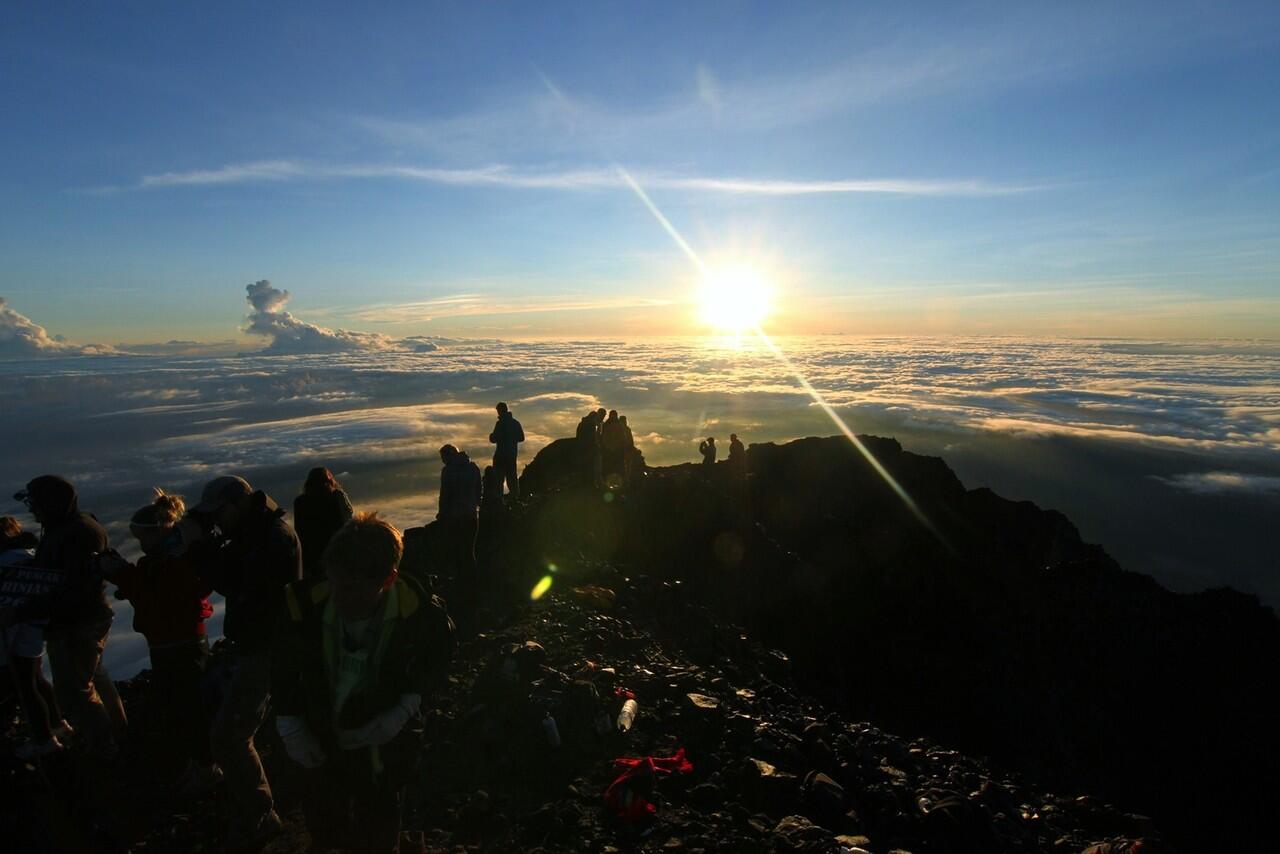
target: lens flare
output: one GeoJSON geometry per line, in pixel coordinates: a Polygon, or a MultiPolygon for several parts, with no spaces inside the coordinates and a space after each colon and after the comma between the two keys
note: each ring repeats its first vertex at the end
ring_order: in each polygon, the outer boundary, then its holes
{"type": "MultiPolygon", "coordinates": [[[[902,486],[862,442],[834,409],[774,342],[759,327],[758,321],[748,320],[742,324],[741,331],[752,330],[770,350],[801,387],[833,422],[841,432],[867,461],[923,526],[948,550],[953,549],[944,536],[902,486]]],[[[690,245],[627,171],[619,166],[618,170],[624,180],[695,267],[708,281],[715,276],[690,245]]],[[[750,314],[744,309],[737,317],[750,318],[750,314]]],[[[767,311],[767,297],[764,311],[767,311]]]]}
{"type": "Polygon", "coordinates": [[[530,595],[531,601],[536,601],[543,597],[550,589],[553,583],[553,576],[547,575],[540,579],[532,590],[530,595]]]}

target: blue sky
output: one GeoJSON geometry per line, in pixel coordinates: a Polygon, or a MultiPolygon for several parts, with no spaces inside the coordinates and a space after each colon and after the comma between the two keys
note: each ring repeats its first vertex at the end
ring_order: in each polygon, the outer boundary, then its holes
{"type": "Polygon", "coordinates": [[[375,12],[336,4],[182,6],[138,3],[84,6],[8,4],[0,13],[0,92],[8,115],[0,142],[0,292],[12,310],[76,342],[238,339],[247,284],[264,278],[294,294],[288,309],[307,322],[395,335],[561,335],[687,332],[697,272],[615,171],[624,166],[704,259],[761,266],[783,297],[770,327],[780,332],[1103,335],[1193,337],[1280,336],[1280,12],[1274,4],[1078,4],[934,5],[668,4],[386,5],[375,12]]]}

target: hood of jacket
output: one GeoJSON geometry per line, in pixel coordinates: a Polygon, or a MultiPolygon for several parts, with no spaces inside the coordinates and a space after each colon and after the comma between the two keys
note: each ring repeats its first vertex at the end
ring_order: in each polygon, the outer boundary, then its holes
{"type": "Polygon", "coordinates": [[[465,451],[459,451],[458,453],[450,457],[445,463],[446,467],[460,466],[469,464],[471,461],[468,455],[465,451]]]}
{"type": "Polygon", "coordinates": [[[44,475],[34,479],[27,484],[26,489],[30,502],[39,508],[46,518],[45,523],[55,523],[74,517],[79,513],[78,496],[75,487],[65,478],[53,475],[44,475]]]}

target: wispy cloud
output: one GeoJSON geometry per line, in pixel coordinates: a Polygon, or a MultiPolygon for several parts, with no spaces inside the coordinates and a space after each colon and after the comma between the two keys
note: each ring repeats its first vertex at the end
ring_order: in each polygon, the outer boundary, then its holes
{"type": "MultiPolygon", "coordinates": [[[[210,186],[268,182],[337,179],[395,179],[439,185],[575,191],[627,188],[626,180],[613,168],[538,171],[515,169],[502,163],[463,169],[383,164],[325,165],[290,161],[262,161],[181,172],[168,172],[143,176],[133,189],[210,186]]],[[[648,189],[742,195],[787,196],[830,194],[885,194],[915,196],[985,196],[1015,194],[1046,188],[1042,185],[1017,185],[993,183],[978,179],[849,178],[826,179],[792,179],[704,176],[663,173],[635,174],[635,178],[648,189]]]]}
{"type": "Polygon", "coordinates": [[[402,303],[387,303],[364,306],[343,313],[354,319],[369,323],[397,323],[424,322],[438,318],[528,314],[637,308],[651,308],[671,305],[673,301],[669,299],[628,296],[590,298],[572,296],[524,297],[512,298],[489,296],[478,294],[466,294],[402,303]]]}
{"type": "Polygon", "coordinates": [[[1213,494],[1231,492],[1258,493],[1280,493],[1280,477],[1225,471],[1209,471],[1211,472],[1177,474],[1169,477],[1161,477],[1155,478],[1177,488],[1197,493],[1206,493],[1213,494]]]}
{"type": "Polygon", "coordinates": [[[306,169],[295,162],[278,160],[226,165],[220,168],[195,170],[180,172],[167,172],[143,177],[137,186],[144,188],[213,185],[288,179],[302,176],[306,169]]]}

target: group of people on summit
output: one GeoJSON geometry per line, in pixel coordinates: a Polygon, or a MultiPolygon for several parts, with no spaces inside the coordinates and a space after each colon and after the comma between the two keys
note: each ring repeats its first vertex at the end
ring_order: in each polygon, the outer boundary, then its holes
{"type": "MultiPolygon", "coordinates": [[[[111,767],[128,732],[125,709],[101,661],[114,617],[105,586],[133,606],[133,628],[147,640],[151,663],[150,708],[160,711],[167,777],[184,796],[196,796],[223,780],[231,814],[227,850],[256,847],[283,827],[254,739],[271,714],[288,756],[306,771],[305,817],[315,845],[346,848],[356,827],[368,850],[397,850],[403,792],[416,763],[422,710],[446,678],[453,647],[454,623],[427,581],[401,573],[404,535],[376,513],[356,512],[340,483],[326,467],[312,468],[293,506],[293,525],[273,499],[238,475],[209,480],[194,507],[160,490],[128,520],[142,557],[129,562],[111,548],[106,530],[94,516],[80,509],[76,487],[58,475],[37,476],[16,494],[42,528],[38,539],[11,516],[0,517],[0,573],[26,572],[53,580],[0,607],[0,636],[31,737],[18,751],[28,761],[62,755],[75,740],[91,760],[111,767]],[[209,703],[211,654],[204,624],[214,615],[210,595],[224,596],[225,608],[216,703],[209,703]],[[47,648],[52,684],[43,675],[42,656],[47,648]]],[[[437,523],[447,578],[455,612],[475,606],[476,543],[481,507],[502,508],[504,492],[518,498],[517,460],[525,432],[505,403],[499,403],[492,433],[493,461],[484,472],[452,443],[443,446],[437,523]]],[[[581,476],[588,485],[616,484],[633,476],[639,455],[626,417],[600,408],[583,418],[576,433],[581,476]]],[[[733,435],[729,461],[746,458],[733,435]]],[[[703,462],[714,462],[714,440],[708,440],[703,462]]]]}
{"type": "Polygon", "coordinates": [[[638,460],[634,437],[626,415],[621,415],[615,410],[600,408],[589,412],[579,421],[575,436],[578,450],[580,479],[583,483],[598,487],[620,483],[632,479],[637,472],[638,460]]]}

